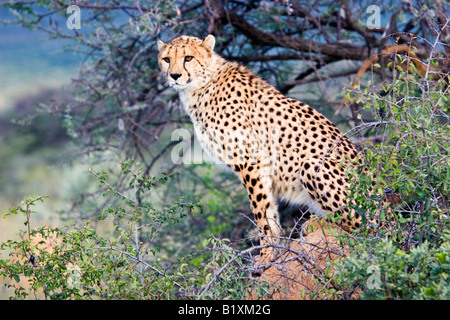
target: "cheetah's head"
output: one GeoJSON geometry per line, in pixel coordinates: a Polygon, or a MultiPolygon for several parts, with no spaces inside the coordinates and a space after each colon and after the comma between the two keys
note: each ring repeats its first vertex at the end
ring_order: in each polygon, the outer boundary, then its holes
{"type": "Polygon", "coordinates": [[[215,41],[214,36],[209,35],[203,40],[195,37],[181,36],[166,44],[162,41],[158,41],[158,47],[159,51],[158,60],[160,67],[167,79],[169,85],[173,87],[177,90],[192,89],[202,88],[211,78],[211,62],[215,41]]]}

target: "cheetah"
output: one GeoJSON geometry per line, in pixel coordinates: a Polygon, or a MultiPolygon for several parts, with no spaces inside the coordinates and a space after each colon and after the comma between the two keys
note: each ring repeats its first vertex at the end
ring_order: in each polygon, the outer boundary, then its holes
{"type": "Polygon", "coordinates": [[[349,183],[345,170],[359,160],[360,154],[354,144],[326,117],[306,104],[286,96],[244,66],[226,60],[214,51],[215,39],[213,35],[209,35],[203,40],[196,37],[181,36],[166,44],[159,40],[157,44],[159,50],[158,63],[169,85],[177,91],[182,104],[192,121],[195,133],[204,150],[215,159],[227,166],[235,172],[247,191],[253,215],[260,233],[261,257],[272,259],[273,246],[282,234],[278,215],[277,200],[284,200],[294,204],[307,205],[315,216],[323,216],[328,213],[339,213],[342,217],[339,223],[344,230],[357,229],[361,223],[361,216],[345,207],[349,183]]]}

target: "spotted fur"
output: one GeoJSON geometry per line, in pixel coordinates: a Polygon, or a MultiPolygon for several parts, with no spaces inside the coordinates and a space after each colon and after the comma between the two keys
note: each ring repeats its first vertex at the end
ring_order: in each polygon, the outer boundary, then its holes
{"type": "MultiPolygon", "coordinates": [[[[277,199],[283,199],[295,204],[306,204],[315,215],[321,216],[327,213],[342,213],[341,225],[345,230],[359,227],[362,218],[345,208],[349,182],[345,172],[359,157],[358,150],[342,133],[336,126],[320,113],[306,104],[287,97],[245,67],[234,62],[227,61],[213,51],[215,40],[211,34],[203,40],[194,37],[182,36],[167,44],[159,41],[159,65],[168,82],[179,94],[182,103],[193,122],[196,135],[205,150],[215,158],[230,167],[237,175],[247,190],[255,220],[260,230],[262,244],[269,244],[274,242],[281,232],[277,208],[277,199]]],[[[263,250],[262,255],[268,254],[271,250],[263,250]]]]}

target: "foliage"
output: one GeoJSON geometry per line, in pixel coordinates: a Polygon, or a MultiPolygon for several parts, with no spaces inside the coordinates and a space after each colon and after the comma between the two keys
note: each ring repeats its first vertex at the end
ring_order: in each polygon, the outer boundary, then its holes
{"type": "Polygon", "coordinates": [[[427,239],[433,242],[432,237],[444,226],[436,222],[441,218],[449,215],[449,187],[448,180],[450,176],[450,132],[448,124],[449,87],[444,80],[434,81],[419,78],[398,67],[398,74],[393,78],[391,83],[384,84],[379,92],[374,91],[361,93],[358,97],[362,105],[375,113],[376,131],[383,133],[383,142],[376,146],[369,144],[365,149],[365,160],[358,173],[358,181],[351,193],[350,199],[355,204],[354,208],[365,216],[365,212],[376,213],[385,197],[391,206],[384,205],[385,212],[380,213],[385,217],[393,212],[397,219],[397,228],[402,231],[402,235],[398,234],[399,238],[411,244],[420,243],[427,239]],[[376,202],[367,201],[370,196],[368,192],[372,188],[375,193],[376,202]]]}
{"type": "Polygon", "coordinates": [[[377,242],[374,246],[364,242],[355,248],[354,254],[341,260],[336,266],[336,282],[342,285],[358,284],[359,294],[359,299],[383,299],[420,300],[424,299],[431,300],[448,300],[450,296],[449,288],[450,282],[449,274],[450,270],[450,234],[447,233],[443,242],[440,246],[434,247],[427,241],[416,246],[407,252],[400,250],[392,241],[384,239],[377,242]]]}
{"type": "Polygon", "coordinates": [[[265,285],[257,282],[259,280],[250,278],[248,268],[245,264],[246,256],[237,250],[231,247],[228,239],[218,239],[213,237],[203,242],[205,247],[210,246],[209,253],[205,258],[207,262],[203,264],[202,269],[205,275],[198,297],[204,299],[211,299],[230,300],[234,299],[239,300],[245,299],[250,292],[251,288],[267,293],[264,290],[265,285]]]}
{"type": "Polygon", "coordinates": [[[45,197],[31,198],[23,201],[21,205],[10,209],[5,218],[12,214],[25,213],[28,231],[21,232],[19,241],[9,240],[0,245],[1,250],[8,250],[10,259],[0,260],[0,276],[10,280],[8,286],[14,288],[14,298],[21,299],[32,297],[43,297],[47,299],[161,299],[194,298],[213,275],[218,284],[209,284],[203,294],[210,297],[242,298],[245,291],[237,288],[246,288],[247,277],[235,277],[233,268],[228,268],[219,274],[214,273],[231,256],[220,253],[225,250],[215,250],[223,240],[211,239],[203,244],[205,257],[200,260],[209,261],[204,265],[190,262],[193,258],[188,255],[183,259],[175,260],[165,257],[166,248],[155,240],[166,226],[179,223],[190,212],[203,206],[197,201],[187,203],[183,199],[172,205],[164,205],[158,208],[148,201],[147,195],[152,193],[154,189],[174,179],[174,175],[164,175],[159,178],[148,179],[134,161],[121,161],[121,170],[128,181],[128,190],[117,190],[109,184],[109,174],[104,171],[92,172],[97,178],[104,191],[103,197],[120,201],[114,202],[100,214],[99,220],[112,220],[112,229],[102,234],[94,229],[88,220],[61,228],[45,226],[30,230],[30,220],[31,208],[45,197]]]}
{"type": "MultiPolygon", "coordinates": [[[[383,142],[375,146],[370,143],[366,148],[362,166],[355,172],[358,176],[350,191],[351,206],[364,217],[366,222],[376,215],[387,222],[389,227],[381,229],[376,226],[369,227],[373,232],[368,236],[362,232],[349,238],[349,242],[353,254],[336,263],[338,280],[348,286],[353,285],[360,291],[360,298],[367,299],[448,299],[449,243],[449,189],[450,167],[449,92],[448,79],[433,81],[410,73],[399,66],[404,60],[397,56],[393,63],[399,63],[394,67],[397,71],[391,82],[352,93],[361,106],[372,111],[375,115],[376,132],[383,133],[383,142]],[[372,272],[376,272],[377,281],[374,286],[372,272]]],[[[361,127],[374,124],[363,122],[361,127]]]]}

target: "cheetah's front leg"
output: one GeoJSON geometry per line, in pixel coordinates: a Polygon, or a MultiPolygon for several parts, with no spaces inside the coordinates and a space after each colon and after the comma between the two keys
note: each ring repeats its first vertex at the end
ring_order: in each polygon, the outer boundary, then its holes
{"type": "Polygon", "coordinates": [[[268,175],[263,175],[261,171],[264,171],[249,165],[247,169],[242,171],[240,175],[242,181],[248,192],[250,203],[259,231],[261,245],[266,247],[262,248],[257,264],[262,265],[272,261],[275,257],[275,249],[269,245],[276,244],[281,234],[281,230],[279,222],[277,203],[272,187],[272,178],[268,175]]]}

